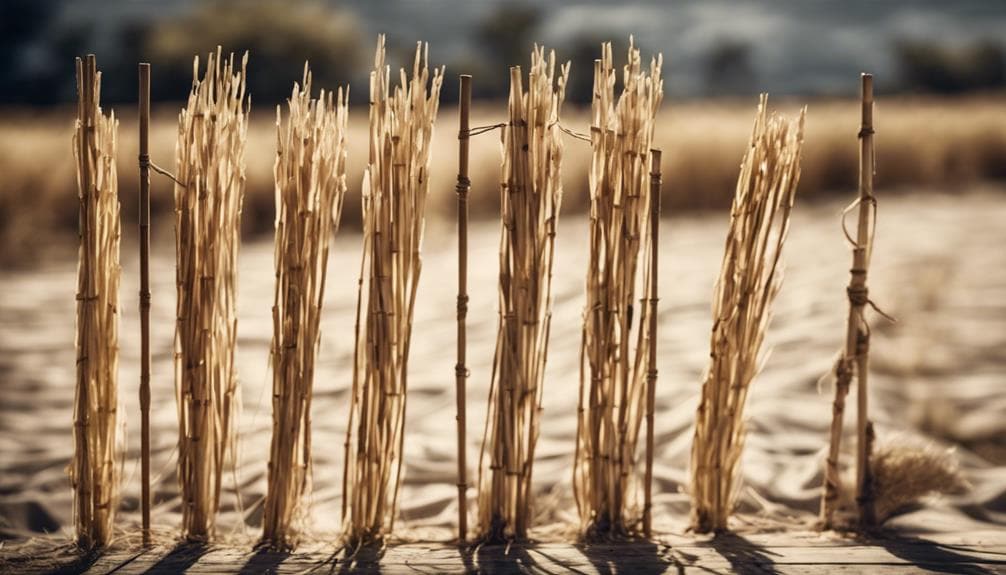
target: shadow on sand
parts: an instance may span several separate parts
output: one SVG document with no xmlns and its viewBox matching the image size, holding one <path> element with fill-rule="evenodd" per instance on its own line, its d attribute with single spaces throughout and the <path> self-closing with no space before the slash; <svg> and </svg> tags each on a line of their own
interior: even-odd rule
<svg viewBox="0 0 1006 575">
<path fill-rule="evenodd" d="M 729 532 L 715 534 L 713 539 L 705 544 L 711 547 L 729 562 L 731 571 L 743 575 L 760 575 L 777 573 L 773 556 L 779 556 L 765 547 L 757 544 L 737 534 Z"/>
<path fill-rule="evenodd" d="M 951 546 L 921 539 L 904 537 L 888 533 L 862 539 L 865 544 L 882 547 L 890 554 L 909 562 L 917 568 L 935 572 L 969 575 L 992 575 L 1006 570 L 1006 555 L 999 560 L 987 560 L 963 553 Z M 988 567 L 995 564 L 994 570 Z"/>
</svg>

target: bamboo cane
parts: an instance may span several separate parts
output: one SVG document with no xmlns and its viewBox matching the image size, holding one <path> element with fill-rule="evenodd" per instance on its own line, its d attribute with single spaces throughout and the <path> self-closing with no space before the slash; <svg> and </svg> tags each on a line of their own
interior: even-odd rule
<svg viewBox="0 0 1006 575">
<path fill-rule="evenodd" d="M 875 198 L 873 194 L 874 163 L 873 124 L 873 77 L 869 74 L 862 74 L 862 118 L 860 134 L 859 175 L 859 213 L 856 246 L 853 253 L 854 259 L 850 284 L 848 292 L 850 300 L 850 315 L 855 311 L 858 332 L 853 342 L 853 333 L 850 328 L 847 349 L 853 349 L 855 354 L 857 383 L 857 497 L 860 525 L 867 528 L 874 523 L 874 516 L 870 466 L 870 424 L 868 416 L 868 381 L 869 331 L 863 318 L 863 311 L 868 300 L 867 276 L 872 246 L 872 223 L 875 217 Z"/>
<path fill-rule="evenodd" d="M 151 395 L 150 388 L 150 334 L 149 323 L 151 303 L 149 279 L 150 222 L 149 188 L 150 184 L 149 169 L 150 77 L 150 63 L 139 63 L 139 70 L 139 212 L 140 287 L 139 302 L 141 337 L 141 366 L 139 396 L 141 416 L 141 494 L 142 542 L 145 547 L 151 544 L 150 524 L 150 441 L 149 416 Z"/>
<path fill-rule="evenodd" d="M 646 455 L 644 486 L 643 535 L 648 538 L 652 536 L 652 478 L 654 443 L 654 424 L 655 394 L 657 379 L 657 306 L 659 299 L 658 274 L 659 266 L 659 237 L 661 202 L 660 196 L 661 184 L 661 150 L 651 149 L 650 197 L 650 226 L 651 260 L 649 304 L 649 348 L 647 378 L 646 429 Z"/>
<path fill-rule="evenodd" d="M 466 380 L 467 376 L 466 357 L 466 320 L 468 304 L 467 286 L 468 228 L 468 197 L 470 182 L 468 175 L 469 153 L 469 122 L 471 98 L 471 75 L 460 75 L 459 131 L 459 164 L 456 190 L 458 206 L 457 216 L 458 224 L 458 285 L 457 308 L 457 359 L 456 372 L 458 467 L 459 528 L 459 542 L 465 542 L 467 532 L 467 515 L 466 494 L 467 490 L 466 461 Z"/>
</svg>

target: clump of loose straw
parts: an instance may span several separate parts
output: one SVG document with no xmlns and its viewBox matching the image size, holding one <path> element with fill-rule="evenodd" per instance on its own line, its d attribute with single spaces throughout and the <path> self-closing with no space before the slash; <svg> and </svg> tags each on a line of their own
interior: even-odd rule
<svg viewBox="0 0 1006 575">
<path fill-rule="evenodd" d="M 265 504 L 263 541 L 275 548 L 290 549 L 296 545 L 306 518 L 303 507 L 311 480 L 311 402 L 316 355 L 320 341 L 320 320 L 324 296 L 330 239 L 339 224 L 346 186 L 346 136 L 348 113 L 348 95 L 341 87 L 336 94 L 322 90 L 317 100 L 311 98 L 312 73 L 306 63 L 302 86 L 295 84 L 288 102 L 289 118 L 283 125 L 281 107 L 277 106 L 277 155 L 274 169 L 277 208 L 275 242 L 276 287 L 273 311 L 273 334 L 271 354 L 273 373 L 273 426 Z"/>
<path fill-rule="evenodd" d="M 905 445 L 899 442 L 881 443 L 873 452 L 870 464 L 875 517 L 878 522 L 883 522 L 899 511 L 929 495 L 958 493 L 967 489 L 969 485 L 962 475 L 951 450 L 939 450 L 930 445 L 921 447 Z"/>
<path fill-rule="evenodd" d="M 402 69 L 399 87 L 390 93 L 390 69 L 385 63 L 385 39 L 380 36 L 370 83 L 370 157 L 363 184 L 364 253 L 362 262 L 356 328 L 356 349 L 351 406 L 346 438 L 346 459 L 343 484 L 343 518 L 347 540 L 354 545 L 380 540 L 392 531 L 397 509 L 397 499 L 401 476 L 409 350 L 416 293 L 421 267 L 420 255 L 428 191 L 432 133 L 438 109 L 443 70 L 428 71 L 427 47 L 421 43 L 417 48 L 411 78 Z"/>
<path fill-rule="evenodd" d="M 952 449 L 941 449 L 931 444 L 896 436 L 871 448 L 870 461 L 871 476 L 869 489 L 873 497 L 875 527 L 929 496 L 964 493 L 971 487 L 962 474 Z M 836 493 L 833 512 L 829 526 L 842 529 L 850 529 L 858 526 L 858 504 L 855 490 L 844 489 Z M 845 470 L 845 483 L 855 483 L 854 465 Z"/>
<path fill-rule="evenodd" d="M 559 121 L 569 70 L 568 62 L 556 73 L 554 51 L 546 58 L 544 48 L 534 48 L 526 93 L 523 87 L 520 67 L 510 68 L 509 119 L 503 131 L 503 157 L 500 193 L 502 225 L 500 251 L 499 324 L 484 441 L 480 457 L 478 529 L 483 540 L 526 538 L 532 512 L 532 468 L 537 437 L 551 316 L 551 288 L 554 240 L 562 193 L 560 174 L 563 147 Z"/>
<path fill-rule="evenodd" d="M 120 209 L 116 170 L 118 121 L 113 113 L 106 116 L 100 108 L 100 75 L 93 55 L 86 62 L 76 59 L 78 106 L 73 142 L 79 201 L 79 252 L 76 329 L 77 369 L 74 408 L 74 452 L 69 471 L 73 494 L 73 514 L 77 543 L 84 548 L 103 547 L 111 541 L 115 512 L 118 506 L 124 447 L 123 420 L 118 417 L 118 314 L 120 273 Z"/>
<path fill-rule="evenodd" d="M 247 53 L 242 60 L 240 69 L 236 69 L 233 54 L 224 62 L 220 47 L 208 57 L 205 76 L 199 81 L 199 58 L 193 61 L 194 82 L 185 108 L 180 112 L 176 157 L 176 183 L 175 190 L 177 278 L 177 318 L 175 340 L 175 375 L 179 421 L 179 451 L 178 474 L 182 495 L 183 535 L 192 540 L 206 540 L 212 537 L 220 495 L 225 462 L 234 458 L 236 445 L 235 422 L 239 403 L 237 371 L 234 360 L 237 340 L 236 288 L 241 208 L 245 181 L 244 155 L 249 101 L 245 96 Z"/>
<path fill-rule="evenodd" d="M 692 526 L 697 532 L 724 531 L 736 500 L 738 465 L 745 436 L 744 407 L 750 384 L 759 371 L 764 360 L 762 344 L 771 316 L 771 306 L 782 281 L 781 256 L 789 225 L 790 215 L 799 178 L 805 108 L 794 123 L 767 113 L 767 95 L 762 94 L 748 151 L 743 160 L 731 212 L 731 219 L 721 271 L 714 294 L 711 342 L 711 361 L 702 387 L 701 400 L 697 413 L 691 463 Z"/>
<path fill-rule="evenodd" d="M 638 499 L 637 439 L 645 410 L 645 389 L 648 351 L 647 324 L 650 315 L 646 305 L 634 318 L 637 289 L 648 287 L 651 273 L 648 256 L 640 263 L 640 254 L 649 253 L 650 188 L 649 159 L 656 114 L 662 100 L 661 57 L 651 60 L 649 72 L 643 72 L 639 50 L 630 42 L 622 93 L 616 102 L 614 91 L 616 78 L 610 42 L 602 45 L 602 59 L 595 62 L 591 139 L 593 153 L 590 176 L 590 252 L 586 281 L 586 300 L 582 338 L 577 445 L 573 483 L 582 525 L 589 535 L 629 535 L 640 518 Z"/>
</svg>

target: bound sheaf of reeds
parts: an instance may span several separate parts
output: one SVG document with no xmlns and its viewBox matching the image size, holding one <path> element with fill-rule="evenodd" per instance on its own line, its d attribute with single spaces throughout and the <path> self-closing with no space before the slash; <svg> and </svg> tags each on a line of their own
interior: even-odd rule
<svg viewBox="0 0 1006 575">
<path fill-rule="evenodd" d="M 491 541 L 527 537 L 532 505 L 532 469 L 538 430 L 551 315 L 551 286 L 555 236 L 562 195 L 560 173 L 563 148 L 559 123 L 570 64 L 556 68 L 555 54 L 535 46 L 525 92 L 520 67 L 511 67 L 507 122 L 503 129 L 503 156 L 500 192 L 502 226 L 500 247 L 499 322 L 484 440 L 480 456 L 478 530 L 482 539 Z"/>
<path fill-rule="evenodd" d="M 316 357 L 320 341 L 320 322 L 325 290 L 330 239 L 338 227 L 346 188 L 346 137 L 348 114 L 348 92 L 340 88 L 336 93 L 321 91 L 317 99 L 311 97 L 312 75 L 306 64 L 302 84 L 295 84 L 288 102 L 288 119 L 283 123 L 282 108 L 277 106 L 277 154 L 274 167 L 277 208 L 275 242 L 276 287 L 273 310 L 273 336 L 271 345 L 273 426 L 264 514 L 263 541 L 274 548 L 290 549 L 296 546 L 306 519 L 304 499 L 310 488 L 312 467 L 311 450 L 311 402 Z"/>
<path fill-rule="evenodd" d="M 245 96 L 247 53 L 237 67 L 232 53 L 225 61 L 219 47 L 208 58 L 204 76 L 200 80 L 198 56 L 193 63 L 194 82 L 186 106 L 179 115 L 176 161 L 175 209 L 177 273 L 177 316 L 175 340 L 175 376 L 179 423 L 178 475 L 182 496 L 183 535 L 191 540 L 206 540 L 212 537 L 226 463 L 234 461 L 236 446 L 235 422 L 239 405 L 238 383 L 235 355 L 237 339 L 236 287 L 241 207 L 245 181 L 244 153 L 250 100 Z"/>
<path fill-rule="evenodd" d="M 698 532 L 725 531 L 739 488 L 738 465 L 745 437 L 744 408 L 749 387 L 764 363 L 763 342 L 771 318 L 771 307 L 782 281 L 781 258 L 799 177 L 805 108 L 796 120 L 789 121 L 767 111 L 767 95 L 762 94 L 749 146 L 743 160 L 731 211 L 731 219 L 721 271 L 714 293 L 710 365 L 706 373 L 697 414 L 691 460 L 692 527 Z"/>
<path fill-rule="evenodd" d="M 74 408 L 74 453 L 68 470 L 73 491 L 73 518 L 78 546 L 86 548 L 103 547 L 111 541 L 122 475 L 124 440 L 124 419 L 119 417 L 118 378 L 118 347 L 120 266 L 120 208 L 116 170 L 118 121 L 114 113 L 104 114 L 100 106 L 101 78 L 93 55 L 76 61 L 78 104 L 73 140 L 79 204 L 79 258 L 76 303 L 76 378 Z"/>
<path fill-rule="evenodd" d="M 385 62 L 385 40 L 381 35 L 370 80 L 370 156 L 363 183 L 362 202 L 364 242 L 356 325 L 356 346 L 351 404 L 347 431 L 342 508 L 346 540 L 355 545 L 383 539 L 393 529 L 401 478 L 409 352 L 416 292 L 421 270 L 421 251 L 432 148 L 431 142 L 443 77 L 443 69 L 428 70 L 428 48 L 423 43 L 417 46 L 411 77 L 402 69 L 399 86 L 391 92 L 389 67 Z"/>
<path fill-rule="evenodd" d="M 573 478 L 574 491 L 583 528 L 588 535 L 628 535 L 638 531 L 641 512 L 638 499 L 640 472 L 636 448 L 645 408 L 649 339 L 647 327 L 650 317 L 648 306 L 635 304 L 640 290 L 647 295 L 651 279 L 649 222 L 651 210 L 649 160 L 656 114 L 662 100 L 661 57 L 652 59 L 649 70 L 644 72 L 639 50 L 630 42 L 627 64 L 623 71 L 622 93 L 615 99 L 616 76 L 610 42 L 602 46 L 602 59 L 595 61 L 591 135 L 592 159 L 589 181 L 590 197 L 590 253 L 586 277 L 586 298 L 582 339 L 577 441 Z"/>
</svg>

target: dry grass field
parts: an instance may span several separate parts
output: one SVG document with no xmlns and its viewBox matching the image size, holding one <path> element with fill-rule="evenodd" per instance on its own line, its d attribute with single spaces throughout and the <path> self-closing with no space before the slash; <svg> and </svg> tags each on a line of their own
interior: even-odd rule
<svg viewBox="0 0 1006 575">
<path fill-rule="evenodd" d="M 980 181 L 1006 181 L 1006 96 L 989 96 L 952 99 L 880 99 L 877 106 L 878 154 L 877 187 L 886 190 L 940 189 L 954 192 L 968 189 Z M 70 150 L 73 109 L 59 111 L 5 110 L 0 115 L 0 241 L 5 247 L 0 257 L 5 265 L 29 262 L 55 247 L 73 248 L 77 224 L 73 160 Z M 757 99 L 665 104 L 655 136 L 656 145 L 664 150 L 663 206 L 666 212 L 727 207 L 733 194 L 739 162 L 749 137 Z M 805 200 L 854 190 L 857 161 L 858 102 L 851 100 L 809 102 L 802 176 L 798 197 Z M 272 171 L 275 154 L 275 109 L 252 105 L 246 154 L 248 179 L 242 223 L 244 235 L 272 233 L 275 209 Z M 441 109 L 435 134 L 429 214 L 435 226 L 438 215 L 453 215 L 457 117 L 455 108 Z M 499 131 L 477 136 L 471 145 L 472 216 L 491 217 L 498 213 Z M 136 116 L 130 106 L 117 106 L 116 113 L 121 118 L 119 172 L 125 234 L 133 234 L 138 182 Z M 366 109 L 359 105 L 350 107 L 347 172 L 349 181 L 343 223 L 352 229 L 360 224 L 359 198 L 368 138 Z M 590 146 L 568 137 L 564 161 L 564 213 L 582 212 L 588 204 L 587 177 L 590 161 Z M 175 106 L 161 105 L 154 113 L 151 136 L 152 161 L 171 171 L 177 120 Z M 171 238 L 171 184 L 164 177 L 153 175 L 152 200 L 155 237 Z M 505 117 L 505 104 L 479 103 L 472 113 L 472 127 L 498 123 Z M 570 108 L 563 111 L 563 125 L 583 133 L 589 124 L 589 110 Z M 792 115 L 804 101 L 769 101 L 773 108 Z"/>
</svg>

